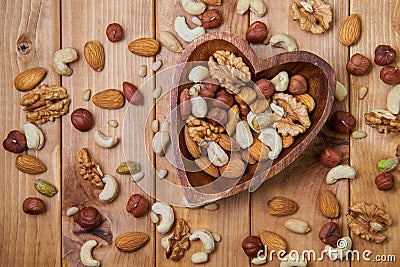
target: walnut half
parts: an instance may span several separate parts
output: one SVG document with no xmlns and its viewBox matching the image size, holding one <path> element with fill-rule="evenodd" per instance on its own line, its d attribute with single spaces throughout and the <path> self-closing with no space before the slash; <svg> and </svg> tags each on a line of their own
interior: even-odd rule
<svg viewBox="0 0 400 267">
<path fill-rule="evenodd" d="M 314 34 L 321 34 L 329 29 L 329 24 L 332 20 L 332 13 L 330 5 L 326 3 L 322 0 L 307 0 L 299 3 L 295 2 L 292 4 L 293 20 L 299 21 L 301 30 L 313 33 Z"/>
<path fill-rule="evenodd" d="M 175 261 L 179 261 L 183 257 L 186 250 L 190 247 L 190 243 L 189 239 L 190 235 L 190 231 L 189 227 L 187 223 L 184 219 L 181 218 L 177 220 L 176 225 L 174 229 L 172 234 L 161 239 L 161 243 L 163 247 L 166 251 L 166 258 Z"/>
<path fill-rule="evenodd" d="M 86 148 L 82 148 L 78 153 L 79 171 L 80 175 L 86 180 L 90 180 L 91 182 L 93 187 L 97 189 L 102 189 L 104 188 L 104 184 L 102 181 L 103 174 L 98 164 L 91 158 L 87 149 Z"/>
<path fill-rule="evenodd" d="M 372 127 L 377 129 L 379 133 L 384 133 L 399 132 L 400 130 L 400 120 L 398 119 L 392 114 L 389 111 L 380 109 L 375 109 L 368 113 L 365 113 L 364 117 L 367 125 L 369 125 Z"/>
</svg>

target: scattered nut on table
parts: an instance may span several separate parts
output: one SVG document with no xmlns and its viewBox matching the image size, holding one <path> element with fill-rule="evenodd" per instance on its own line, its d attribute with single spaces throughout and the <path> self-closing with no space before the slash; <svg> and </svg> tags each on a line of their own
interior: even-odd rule
<svg viewBox="0 0 400 267">
<path fill-rule="evenodd" d="M 77 51 L 73 48 L 69 47 L 59 50 L 57 50 L 54 54 L 53 59 L 53 63 L 54 67 L 58 74 L 68 76 L 72 75 L 72 70 L 67 64 L 77 60 L 78 56 Z"/>
<path fill-rule="evenodd" d="M 161 234 L 165 234 L 166 233 L 172 228 L 174 221 L 174 212 L 171 206 L 165 203 L 159 202 L 157 202 L 152 205 L 152 211 L 156 214 L 161 216 L 161 220 L 158 226 L 156 227 L 158 232 Z"/>
<path fill-rule="evenodd" d="M 96 267 L 100 266 L 100 262 L 99 261 L 94 259 L 92 255 L 92 251 L 95 246 L 97 246 L 97 241 L 95 240 L 87 240 L 82 246 L 80 252 L 80 259 L 83 265 L 85 266 L 92 267 Z"/>
</svg>

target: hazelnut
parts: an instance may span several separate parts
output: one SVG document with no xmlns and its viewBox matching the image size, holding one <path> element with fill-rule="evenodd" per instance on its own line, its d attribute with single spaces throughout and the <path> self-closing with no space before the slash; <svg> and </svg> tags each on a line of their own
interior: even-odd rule
<svg viewBox="0 0 400 267">
<path fill-rule="evenodd" d="M 295 95 L 302 94 L 306 93 L 308 88 L 307 87 L 307 82 L 304 76 L 302 75 L 295 75 L 290 78 L 289 89 L 288 89 L 290 93 Z"/>
<path fill-rule="evenodd" d="M 358 76 L 363 76 L 361 75 L 367 74 L 368 71 L 370 66 L 370 62 L 368 58 L 358 53 L 353 55 L 348 63 L 347 62 L 346 68 L 348 73 Z"/>
<path fill-rule="evenodd" d="M 180 106 L 179 104 L 180 113 L 182 120 L 186 121 L 189 118 L 191 111 L 190 93 L 188 89 L 185 89 L 181 92 L 180 97 Z"/>
<path fill-rule="evenodd" d="M 380 173 L 375 179 L 375 183 L 377 187 L 380 191 L 386 191 L 391 190 L 394 186 L 394 176 L 390 173 Z"/>
<path fill-rule="evenodd" d="M 321 153 L 319 157 L 320 162 L 325 166 L 331 168 L 336 167 L 341 161 L 341 156 L 339 152 L 334 149 L 330 147 L 326 147 Z"/>
<path fill-rule="evenodd" d="M 337 111 L 331 116 L 330 123 L 330 124 L 333 130 L 339 133 L 343 134 L 348 133 L 354 129 L 356 125 L 356 120 L 353 115 L 348 112 L 344 111 Z"/>
<path fill-rule="evenodd" d="M 212 108 L 208 111 L 207 116 L 208 121 L 214 125 L 220 124 L 221 125 L 225 125 L 227 122 L 227 112 L 225 109 L 217 108 Z"/>
<path fill-rule="evenodd" d="M 247 236 L 242 242 L 242 248 L 244 252 L 247 256 L 252 257 L 252 258 L 257 257 L 260 250 L 263 251 L 263 245 L 260 238 L 256 236 Z"/>
<path fill-rule="evenodd" d="M 199 91 L 200 96 L 207 98 L 214 98 L 215 94 L 219 87 L 218 82 L 217 80 L 212 78 L 208 78 L 201 83 L 200 88 L 200 93 Z"/>
<path fill-rule="evenodd" d="M 319 233 L 319 237 L 322 242 L 326 244 L 333 246 L 331 247 L 335 247 L 337 246 L 337 242 L 341 237 L 341 235 L 339 227 L 336 223 L 333 222 L 329 222 L 322 226 L 322 227 Z"/>
<path fill-rule="evenodd" d="M 127 212 L 132 214 L 135 218 L 138 218 L 143 216 L 146 214 L 148 207 L 148 200 L 140 195 L 141 194 L 133 194 L 135 195 L 131 195 L 128 201 L 126 206 L 126 210 Z"/>
<path fill-rule="evenodd" d="M 25 199 L 22 206 L 23 208 L 24 213 L 31 215 L 35 215 L 43 213 L 45 210 L 45 204 L 41 199 L 33 197 L 28 197 L 30 198 Z"/>
<path fill-rule="evenodd" d="M 241 120 L 247 120 L 247 118 L 246 117 L 251 110 L 249 106 L 245 103 L 241 103 L 241 104 L 239 103 L 240 116 L 239 116 Z"/>
<path fill-rule="evenodd" d="M 123 82 L 123 93 L 125 97 L 130 104 L 137 105 L 142 105 L 143 103 L 143 97 L 141 92 L 139 91 L 138 90 L 137 86 L 134 85 L 128 82 Z"/>
<path fill-rule="evenodd" d="M 26 138 L 24 134 L 16 130 L 11 130 L 8 134 L 6 138 L 3 142 L 3 148 L 8 151 L 16 154 L 21 153 L 27 149 L 27 143 Z"/>
<path fill-rule="evenodd" d="M 247 28 L 246 36 L 246 40 L 250 43 L 260 43 L 264 41 L 267 37 L 268 35 L 268 31 L 267 27 L 264 23 L 260 21 L 255 21 L 257 22 L 252 23 L 248 29 Z"/>
<path fill-rule="evenodd" d="M 213 107 L 226 108 L 224 109 L 231 107 L 234 103 L 234 97 L 229 93 L 228 93 L 226 89 L 221 89 L 219 90 L 218 90 L 215 96 L 215 100 L 212 101 L 212 102 Z"/>
<path fill-rule="evenodd" d="M 377 65 L 381 66 L 388 65 L 394 62 L 396 58 L 396 52 L 391 46 L 387 45 L 380 45 L 376 47 L 375 52 L 375 57 L 374 61 Z"/>
<path fill-rule="evenodd" d="M 88 230 L 93 229 L 99 226 L 102 222 L 102 217 L 98 210 L 94 207 L 88 206 L 89 207 L 85 207 L 78 212 L 76 216 L 76 222 L 83 228 Z"/>
<path fill-rule="evenodd" d="M 399 83 L 400 83 L 400 71 L 398 68 L 391 66 L 386 66 L 380 70 L 380 79 L 385 83 L 389 85 L 393 85 Z"/>
<path fill-rule="evenodd" d="M 270 81 L 264 78 L 262 78 L 255 83 L 255 90 L 258 98 L 263 99 L 263 98 L 267 99 L 272 96 L 275 91 L 275 85 Z"/>
<path fill-rule="evenodd" d="M 108 25 L 106 29 L 106 35 L 109 41 L 114 42 L 116 42 L 121 41 L 124 35 L 124 31 L 121 25 L 117 23 L 112 23 Z"/>
<path fill-rule="evenodd" d="M 91 129 L 93 124 L 93 118 L 91 112 L 83 108 L 79 108 L 75 110 L 74 110 L 71 115 L 71 122 L 76 129 L 82 132 L 85 132 Z"/>
<path fill-rule="evenodd" d="M 203 13 L 203 14 L 200 19 L 204 28 L 206 29 L 210 29 L 215 28 L 220 26 L 222 22 L 222 17 L 217 9 L 210 9 Z"/>
</svg>

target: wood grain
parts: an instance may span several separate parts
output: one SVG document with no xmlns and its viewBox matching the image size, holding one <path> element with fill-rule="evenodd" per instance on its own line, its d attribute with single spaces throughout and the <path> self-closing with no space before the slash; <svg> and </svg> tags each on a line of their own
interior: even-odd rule
<svg viewBox="0 0 400 267">
<path fill-rule="evenodd" d="M 1 176 L 0 205 L 2 212 L 0 216 L 0 266 L 59 266 L 61 247 L 60 218 L 61 194 L 59 193 L 52 198 L 47 198 L 39 194 L 33 186 L 35 179 L 45 179 L 60 188 L 61 177 L 60 172 L 60 119 L 55 122 L 49 122 L 40 126 L 45 135 L 46 141 L 44 148 L 39 151 L 29 150 L 28 154 L 38 157 L 47 165 L 48 169 L 45 173 L 38 175 L 29 175 L 18 171 L 14 166 L 16 155 L 4 150 L 1 151 L 0 170 Z M 59 48 L 60 44 L 59 39 L 59 17 L 60 7 L 58 1 L 48 1 L 44 2 L 36 1 L 0 1 L 0 17 L 4 27 L 1 34 L 0 85 L 0 108 L 1 112 L 0 135 L 5 137 L 10 130 L 17 129 L 22 131 L 22 127 L 25 122 L 25 114 L 19 104 L 22 93 L 14 89 L 13 80 L 17 74 L 29 68 L 41 66 L 48 70 L 47 76 L 43 82 L 50 84 L 59 84 L 59 77 L 52 67 L 52 52 Z M 37 197 L 43 200 L 47 207 L 46 213 L 36 216 L 25 215 L 22 210 L 22 203 L 28 197 Z"/>
</svg>

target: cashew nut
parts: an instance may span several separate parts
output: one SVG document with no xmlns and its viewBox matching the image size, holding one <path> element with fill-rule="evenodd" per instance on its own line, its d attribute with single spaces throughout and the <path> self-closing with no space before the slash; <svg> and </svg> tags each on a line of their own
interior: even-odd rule
<svg viewBox="0 0 400 267">
<path fill-rule="evenodd" d="M 287 72 L 283 71 L 281 71 L 278 75 L 274 77 L 271 81 L 275 86 L 275 90 L 281 92 L 285 91 L 287 88 L 289 84 L 289 75 Z"/>
<path fill-rule="evenodd" d="M 161 157 L 165 155 L 166 150 L 170 142 L 170 137 L 168 131 L 165 131 L 161 130 L 154 135 L 152 142 L 152 146 L 154 153 Z"/>
<path fill-rule="evenodd" d="M 266 7 L 263 0 L 239 0 L 237 6 L 237 13 L 241 15 L 243 15 L 250 7 L 250 9 L 256 16 L 260 17 L 264 16 L 267 11 Z"/>
<path fill-rule="evenodd" d="M 213 141 L 209 141 L 211 142 L 208 142 L 207 152 L 208 156 L 209 159 L 212 164 L 218 167 L 221 167 L 227 164 L 229 160 L 229 158 L 225 151 L 215 142 Z"/>
<path fill-rule="evenodd" d="M 252 259 L 251 263 L 254 265 L 262 265 L 266 263 L 267 261 L 267 257 L 263 254 L 259 256 L 261 257 L 260 258 L 258 257 Z"/>
<path fill-rule="evenodd" d="M 272 46 L 277 47 L 283 48 L 287 50 L 289 52 L 297 51 L 298 49 L 296 42 L 292 37 L 286 34 L 280 33 L 281 34 L 276 34 L 272 35 L 269 41 Z"/>
<path fill-rule="evenodd" d="M 57 72 L 61 75 L 70 76 L 73 72 L 71 68 L 68 67 L 67 63 L 70 63 L 78 59 L 78 55 L 76 50 L 70 47 L 56 51 L 54 54 L 53 59 L 53 64 Z"/>
<path fill-rule="evenodd" d="M 262 130 L 260 135 L 258 137 L 259 140 L 264 144 L 270 148 L 271 150 L 272 151 L 268 152 L 268 157 L 272 160 L 277 159 L 280 154 L 282 150 L 282 139 L 281 137 L 274 128 L 269 128 Z"/>
<path fill-rule="evenodd" d="M 200 96 L 189 99 L 191 100 L 191 111 L 193 116 L 199 118 L 203 118 L 207 115 L 208 109 L 206 100 Z"/>
<path fill-rule="evenodd" d="M 104 203 L 109 203 L 113 201 L 117 196 L 119 191 L 119 186 L 117 181 L 113 176 L 109 175 L 105 175 L 102 179 L 103 183 L 105 184 L 104 188 L 100 194 L 99 195 L 99 200 Z"/>
<path fill-rule="evenodd" d="M 352 179 L 354 179 L 356 175 L 356 170 L 353 168 L 347 165 L 338 165 L 330 170 L 327 175 L 326 178 L 326 183 L 330 185 L 330 184 L 334 184 L 337 180 L 345 178 Z"/>
<path fill-rule="evenodd" d="M 33 124 L 28 122 L 23 125 L 24 132 L 26 139 L 28 148 L 33 149 L 40 150 L 44 145 L 45 140 L 44 137 L 43 133 L 40 128 Z"/>
<path fill-rule="evenodd" d="M 83 265 L 85 266 L 92 267 L 96 267 L 100 266 L 100 262 L 92 257 L 92 249 L 97 245 L 97 241 L 95 240 L 89 240 L 83 244 L 80 253 L 80 259 Z"/>
<path fill-rule="evenodd" d="M 158 226 L 157 225 L 157 230 L 160 234 L 164 234 L 168 232 L 171 228 L 174 222 L 174 212 L 171 206 L 165 203 L 159 202 L 157 202 L 152 205 L 152 211 L 156 214 L 161 216 L 161 220 Z"/>
<path fill-rule="evenodd" d="M 180 37 L 185 41 L 187 42 L 191 42 L 198 37 L 204 35 L 206 30 L 202 27 L 197 27 L 193 29 L 190 29 L 186 22 L 185 17 L 181 16 L 178 16 L 175 21 L 174 26 L 175 30 Z"/>
<path fill-rule="evenodd" d="M 338 260 L 342 260 L 348 253 L 351 250 L 352 246 L 352 239 L 348 236 L 340 238 L 337 243 L 337 248 L 334 248 L 329 245 L 326 245 L 325 247 L 325 251 L 326 249 L 329 258 L 333 261 Z"/>
<path fill-rule="evenodd" d="M 210 75 L 209 70 L 207 67 L 203 66 L 196 66 L 194 67 L 193 67 L 188 76 L 188 79 L 191 81 L 196 83 L 201 82 L 206 79 L 209 78 Z"/>
<path fill-rule="evenodd" d="M 204 263 L 208 261 L 208 254 L 204 252 L 197 252 L 192 254 L 191 259 L 192 263 L 197 264 L 199 264 Z"/>
<path fill-rule="evenodd" d="M 307 265 L 307 261 L 304 256 L 300 256 L 298 252 L 296 255 L 298 256 L 295 258 L 292 257 L 290 252 L 289 254 L 285 256 L 282 260 L 280 264 L 280 267 L 306 267 Z"/>
<path fill-rule="evenodd" d="M 341 83 L 338 81 L 337 80 L 335 94 L 335 98 L 339 101 L 341 101 L 345 99 L 348 93 L 348 91 L 346 87 Z"/>
<path fill-rule="evenodd" d="M 242 149 L 245 149 L 249 147 L 253 144 L 254 140 L 253 141 L 253 136 L 249 127 L 249 124 L 245 121 L 241 121 L 237 123 L 236 128 L 236 140 L 239 145 Z"/>
<path fill-rule="evenodd" d="M 393 87 L 391 91 L 389 93 L 387 97 L 387 110 L 396 115 L 399 114 L 400 110 L 400 85 L 396 85 L 398 86 Z"/>
<path fill-rule="evenodd" d="M 94 130 L 93 135 L 94 136 L 94 140 L 98 146 L 105 148 L 110 148 L 114 147 L 117 143 L 118 141 L 118 137 L 112 136 L 107 136 L 100 131 L 98 130 Z"/>
<path fill-rule="evenodd" d="M 161 31 L 159 35 L 159 41 L 168 49 L 173 52 L 179 53 L 183 51 L 183 49 L 181 45 L 174 35 L 171 33 L 167 31 Z"/>
<path fill-rule="evenodd" d="M 214 251 L 215 245 L 214 239 L 212 235 L 208 230 L 204 229 L 199 229 L 194 232 L 194 234 L 193 232 L 189 238 L 190 241 L 199 240 L 203 243 L 204 251 L 204 252 L 209 254 L 210 253 Z"/>
<path fill-rule="evenodd" d="M 192 15 L 198 15 L 202 14 L 205 10 L 206 9 L 206 5 L 202 2 L 197 2 L 193 0 L 182 0 L 182 5 L 185 11 Z"/>
</svg>

